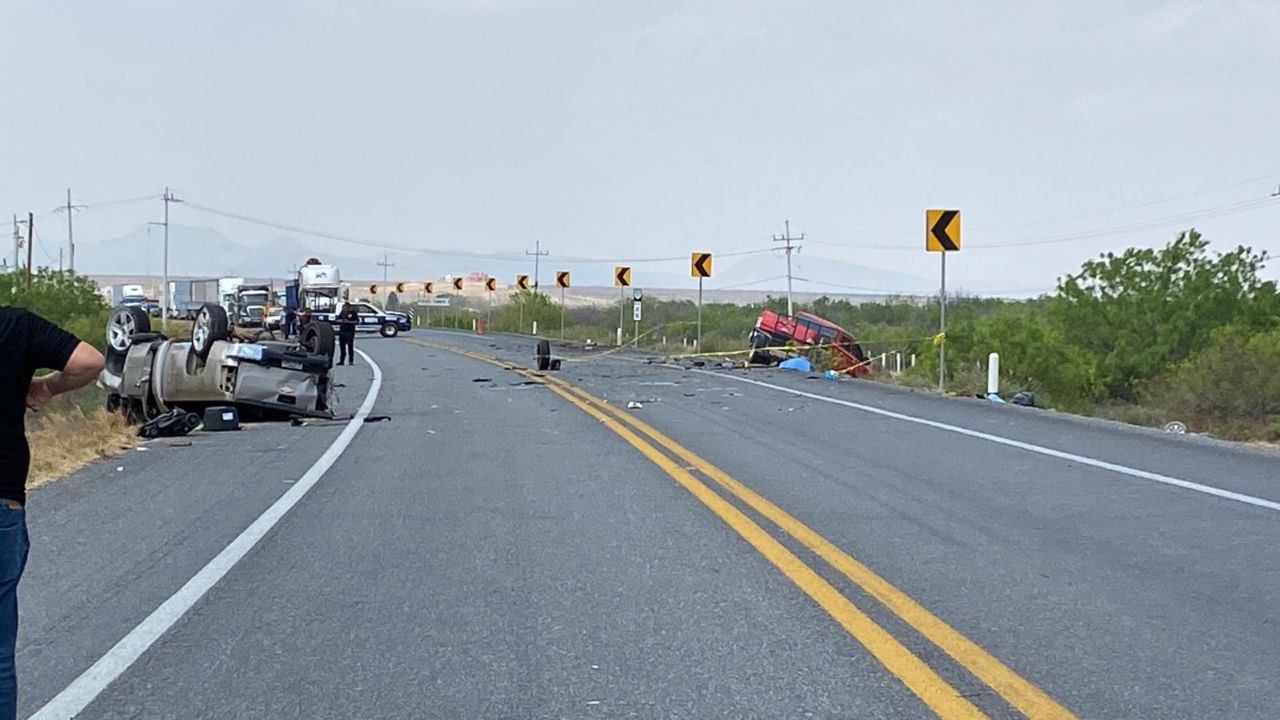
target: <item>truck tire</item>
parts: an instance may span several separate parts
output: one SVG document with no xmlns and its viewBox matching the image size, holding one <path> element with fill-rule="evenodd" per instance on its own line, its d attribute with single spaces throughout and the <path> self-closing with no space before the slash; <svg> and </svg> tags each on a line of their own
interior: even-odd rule
<svg viewBox="0 0 1280 720">
<path fill-rule="evenodd" d="M 137 306 L 122 306 L 113 310 L 109 318 L 106 330 L 107 349 L 119 354 L 125 354 L 133 344 L 136 335 L 152 332 L 150 318 L 146 312 Z"/>
<path fill-rule="evenodd" d="M 538 342 L 536 348 L 536 361 L 537 369 L 544 372 L 549 370 L 551 365 L 551 347 L 548 340 L 544 339 Z"/>
<path fill-rule="evenodd" d="M 767 351 L 762 350 L 770 346 L 770 339 L 766 334 L 759 332 L 753 332 L 751 338 L 751 343 L 752 351 L 748 357 L 748 363 L 754 365 L 767 365 L 771 364 L 771 359 Z"/>
<path fill-rule="evenodd" d="M 226 341 L 230 336 L 230 328 L 226 311 L 219 305 L 211 303 L 204 303 L 198 312 L 192 328 L 192 347 L 196 355 L 202 360 L 207 359 L 214 343 L 218 341 Z"/>
<path fill-rule="evenodd" d="M 380 329 L 380 334 L 384 337 L 389 338 L 393 338 L 397 336 L 399 332 L 399 326 L 394 322 L 387 322 L 382 325 Z"/>
<path fill-rule="evenodd" d="M 336 343 L 334 330 L 332 325 L 325 321 L 314 320 L 301 328 L 300 343 L 304 349 L 311 353 L 325 355 L 332 362 Z"/>
</svg>

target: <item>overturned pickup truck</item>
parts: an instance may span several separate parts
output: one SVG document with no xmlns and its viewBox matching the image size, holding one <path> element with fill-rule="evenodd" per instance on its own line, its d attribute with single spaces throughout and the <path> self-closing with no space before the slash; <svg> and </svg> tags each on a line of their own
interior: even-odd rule
<svg viewBox="0 0 1280 720">
<path fill-rule="evenodd" d="M 176 340 L 151 332 L 150 319 L 140 308 L 125 306 L 114 309 L 107 324 L 107 364 L 98 382 L 108 393 L 108 409 L 123 411 L 132 423 L 150 420 L 177 407 L 193 413 L 214 405 L 236 405 L 244 416 L 267 419 L 297 416 L 332 417 L 330 402 L 334 331 L 328 323 L 316 322 L 304 327 L 297 342 L 274 341 L 240 342 L 233 339 L 226 311 L 218 304 L 206 303 L 196 312 L 191 340 Z"/>
<path fill-rule="evenodd" d="M 793 317 L 763 309 L 748 339 L 751 347 L 748 363 L 764 365 L 773 364 L 786 357 L 787 351 L 792 348 L 799 350 L 816 347 L 829 349 L 832 369 L 854 375 L 866 374 L 868 370 L 863 350 L 843 328 L 818 316 L 802 312 Z"/>
</svg>

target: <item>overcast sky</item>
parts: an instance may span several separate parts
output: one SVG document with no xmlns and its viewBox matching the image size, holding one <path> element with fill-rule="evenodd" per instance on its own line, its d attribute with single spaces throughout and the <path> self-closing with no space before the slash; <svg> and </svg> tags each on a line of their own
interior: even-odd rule
<svg viewBox="0 0 1280 720">
<path fill-rule="evenodd" d="M 1099 251 L 1162 243 L 1191 223 L 1221 246 L 1247 243 L 1280 254 L 1280 197 L 1263 203 L 1280 182 L 1280 0 L 1072 2 L 872 2 L 781 0 L 608 1 L 604 0 L 307 0 L 191 2 L 187 0 L 0 0 L 0 211 L 45 213 L 72 187 L 77 201 L 91 203 L 159 193 L 167 183 L 192 203 L 407 247 L 521 254 L 538 240 L 555 255 L 649 257 L 764 248 L 788 217 L 793 231 L 806 233 L 805 258 L 828 257 L 933 278 L 938 256 L 923 252 L 923 212 L 928 206 L 961 208 L 965 248 L 947 262 L 951 283 L 978 291 L 1043 289 Z M 87 209 L 76 216 L 83 241 L 123 234 L 161 215 L 158 201 Z M 213 227 L 244 244 L 269 242 L 281 232 L 176 206 L 174 222 Z M 60 215 L 40 220 L 42 242 L 53 254 L 66 235 Z M 1067 241 L 1016 247 L 981 247 L 1082 235 Z M 316 253 L 360 250 L 316 239 Z M 482 270 L 483 261 L 458 260 L 459 267 Z"/>
</svg>

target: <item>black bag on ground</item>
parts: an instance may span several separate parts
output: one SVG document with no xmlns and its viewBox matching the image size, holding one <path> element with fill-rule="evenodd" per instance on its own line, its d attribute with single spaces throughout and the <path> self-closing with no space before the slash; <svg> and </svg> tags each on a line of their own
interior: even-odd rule
<svg viewBox="0 0 1280 720">
<path fill-rule="evenodd" d="M 174 437 L 188 434 L 200 425 L 200 417 L 193 413 L 189 413 L 180 409 L 175 409 L 148 421 L 139 428 L 139 435 L 144 438 L 151 439 L 162 437 Z"/>
</svg>

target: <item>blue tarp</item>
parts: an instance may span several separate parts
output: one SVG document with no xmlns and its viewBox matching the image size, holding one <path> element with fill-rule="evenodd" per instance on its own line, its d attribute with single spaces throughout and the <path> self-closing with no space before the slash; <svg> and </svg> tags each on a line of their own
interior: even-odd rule
<svg viewBox="0 0 1280 720">
<path fill-rule="evenodd" d="M 812 367 L 807 358 L 801 357 L 797 357 L 788 359 L 780 363 L 779 367 L 783 369 L 794 370 L 802 372 L 812 372 Z"/>
</svg>

